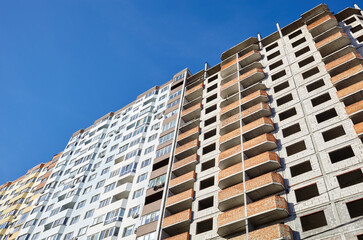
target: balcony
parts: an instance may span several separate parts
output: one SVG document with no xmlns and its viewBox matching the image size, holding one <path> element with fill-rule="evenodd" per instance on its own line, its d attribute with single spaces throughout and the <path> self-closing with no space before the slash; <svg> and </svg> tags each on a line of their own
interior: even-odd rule
<svg viewBox="0 0 363 240">
<path fill-rule="evenodd" d="M 243 109 L 247 109 L 259 103 L 263 102 L 267 102 L 269 101 L 269 97 L 267 93 L 263 90 L 259 90 L 241 99 L 241 105 Z"/>
<path fill-rule="evenodd" d="M 265 152 L 261 154 L 251 158 L 245 160 L 245 170 L 248 175 L 248 176 L 253 177 L 259 176 L 268 172 L 270 172 L 277 169 L 281 167 L 280 163 L 280 159 L 278 155 L 276 153 L 272 152 Z"/>
<path fill-rule="evenodd" d="M 334 30 L 322 34 L 323 36 L 317 38 L 324 38 L 316 43 L 315 45 L 318 50 L 321 54 L 324 57 L 340 49 L 349 44 L 350 44 L 350 41 L 347 35 L 343 31 L 339 29 L 340 30 L 332 29 Z"/>
<path fill-rule="evenodd" d="M 241 112 L 242 119 L 245 123 L 249 123 L 263 117 L 267 117 L 271 115 L 271 110 L 268 104 L 266 103 L 260 103 L 256 105 L 245 110 Z"/>
<path fill-rule="evenodd" d="M 192 209 L 188 209 L 183 211 L 164 218 L 162 226 L 164 231 L 170 235 L 173 236 L 186 232 L 189 232 L 190 223 L 192 219 Z"/>
<path fill-rule="evenodd" d="M 219 150 L 221 151 L 225 151 L 225 150 L 241 144 L 241 129 L 239 128 L 235 130 L 224 135 L 220 137 L 219 142 Z"/>
<path fill-rule="evenodd" d="M 222 121 L 220 125 L 220 135 L 223 135 L 240 127 L 240 120 L 241 122 L 240 114 L 236 114 Z"/>
<path fill-rule="evenodd" d="M 198 138 L 200 131 L 200 127 L 198 126 L 194 128 L 182 133 L 178 135 L 177 140 L 179 144 L 184 144 L 191 141 L 192 140 L 196 140 L 194 139 Z"/>
<path fill-rule="evenodd" d="M 235 94 L 239 91 L 239 87 L 238 85 L 239 79 L 237 78 L 235 78 L 222 85 L 221 90 L 221 97 L 225 99 L 226 98 Z"/>
<path fill-rule="evenodd" d="M 242 88 L 246 88 L 260 81 L 265 78 L 265 74 L 263 70 L 260 68 L 255 68 L 241 75 L 240 76 L 239 78 L 242 86 L 244 87 Z"/>
<path fill-rule="evenodd" d="M 183 132 L 185 132 L 191 130 L 191 129 L 196 127 L 199 126 L 200 122 L 200 119 L 193 119 L 193 120 L 186 122 L 181 122 L 180 125 L 179 130 Z"/>
<path fill-rule="evenodd" d="M 325 65 L 326 70 L 329 72 L 330 72 L 339 66 L 343 66 L 346 63 L 354 59 L 361 58 L 362 58 L 359 53 L 355 52 L 350 52 L 326 64 Z"/>
<path fill-rule="evenodd" d="M 241 162 L 227 168 L 220 171 L 218 175 L 218 181 L 219 179 L 218 186 L 219 188 L 224 189 L 231 186 L 241 182 L 243 181 L 242 162 Z"/>
<path fill-rule="evenodd" d="M 191 101 L 199 96 L 201 96 L 203 91 L 204 85 L 205 84 L 201 83 L 199 84 L 194 87 L 190 89 L 185 92 L 185 99 L 189 101 Z"/>
<path fill-rule="evenodd" d="M 265 133 L 268 133 L 274 131 L 274 124 L 272 120 L 270 118 L 266 117 L 263 117 L 261 118 L 246 125 L 245 125 L 242 127 L 243 131 L 243 136 L 247 139 L 251 139 L 261 135 Z"/>
<path fill-rule="evenodd" d="M 363 76 L 363 65 L 361 64 L 359 64 L 352 67 L 353 66 L 346 66 L 344 67 L 345 71 L 332 77 L 331 80 L 331 81 L 334 85 L 338 85 L 339 84 L 344 86 L 348 86 L 356 83 L 360 81 L 362 81 L 361 80 Z M 349 69 L 347 70 L 345 70 L 345 69 Z"/>
<path fill-rule="evenodd" d="M 263 83 L 258 82 L 258 83 L 252 85 L 246 88 L 241 89 L 241 96 L 244 97 L 245 97 L 259 90 L 266 90 L 267 88 L 265 84 Z"/>
<path fill-rule="evenodd" d="M 193 154 L 193 155 L 179 161 L 173 163 L 173 167 L 172 168 L 173 174 L 177 175 L 178 176 L 185 174 L 191 171 L 195 170 L 195 167 L 198 162 L 198 156 L 197 154 Z"/>
<path fill-rule="evenodd" d="M 361 92 L 363 88 L 363 81 L 358 82 L 348 87 L 342 89 L 338 91 L 337 90 L 337 95 L 340 100 L 343 101 L 347 99 L 348 98 L 354 98 L 353 95 L 357 95 L 357 94 L 361 95 L 362 94 Z M 362 96 L 360 96 L 360 99 L 362 99 Z"/>
<path fill-rule="evenodd" d="M 244 189 L 243 182 L 240 183 L 232 186 L 222 190 L 218 192 L 218 209 L 221 211 L 226 211 L 226 210 L 234 208 L 238 206 L 242 206 L 244 203 Z"/>
<path fill-rule="evenodd" d="M 221 75 L 223 78 L 231 74 L 236 71 L 237 71 L 237 60 L 235 56 L 232 56 L 229 61 L 230 62 L 224 63 L 222 61 L 221 71 Z"/>
<path fill-rule="evenodd" d="M 249 52 L 238 58 L 239 63 L 241 67 L 247 66 L 248 65 L 252 63 L 261 59 L 261 55 L 259 51 L 253 50 Z"/>
<path fill-rule="evenodd" d="M 175 195 L 171 196 L 168 197 L 166 203 L 166 207 L 170 212 L 174 213 L 182 211 L 192 207 L 192 202 L 194 198 L 194 193 L 193 189 L 189 189 L 189 190 L 183 192 Z"/>
<path fill-rule="evenodd" d="M 202 104 L 201 103 L 194 105 L 194 106 L 187 109 L 182 112 L 181 117 L 183 120 L 183 121 L 187 122 L 200 117 L 201 110 L 202 108 Z"/>
<path fill-rule="evenodd" d="M 277 148 L 277 143 L 275 137 L 271 134 L 263 134 L 244 143 L 243 144 L 243 148 L 244 152 L 248 157 L 252 157 L 264 152 L 273 150 L 273 149 Z"/>
<path fill-rule="evenodd" d="M 354 125 L 354 129 L 358 136 L 359 137 L 361 138 L 363 135 L 363 122 L 359 122 L 361 123 L 358 123 Z"/>
<path fill-rule="evenodd" d="M 188 240 L 190 239 L 190 235 L 189 232 L 185 232 L 183 233 L 182 233 L 172 237 L 164 238 L 164 240 Z"/>
<path fill-rule="evenodd" d="M 249 232 L 248 235 L 249 239 L 284 239 L 289 240 L 293 239 L 293 235 L 292 231 L 289 226 L 288 226 L 284 224 L 277 224 L 270 226 L 260 229 Z M 230 240 L 248 240 L 246 234 L 231 238 Z"/>
<path fill-rule="evenodd" d="M 350 118 L 351 118 L 361 113 L 362 113 L 363 109 L 363 100 L 360 100 L 360 101 L 346 107 L 345 108 L 346 111 Z"/>
<path fill-rule="evenodd" d="M 261 225 L 269 222 L 287 217 L 289 213 L 288 210 L 288 206 L 286 201 L 284 198 L 277 196 L 271 196 L 271 197 L 255 202 L 251 203 L 247 205 L 247 215 L 250 222 L 254 225 Z M 246 227 L 245 220 L 245 208 L 244 206 L 238 207 L 228 211 L 220 214 L 217 219 L 217 226 L 218 228 L 217 233 L 221 236 L 225 236 L 230 235 L 234 233 L 243 231 Z"/>
<path fill-rule="evenodd" d="M 338 25 L 338 22 L 335 17 L 331 14 L 324 16 L 321 18 L 308 25 L 307 27 L 310 32 L 313 36 L 317 36 L 317 35 L 326 31 L 332 28 L 333 27 Z"/>
<path fill-rule="evenodd" d="M 199 140 L 197 139 L 194 140 L 188 143 L 177 147 L 175 151 L 175 156 L 179 159 L 185 158 L 197 152 L 197 150 L 199 146 Z"/>
<path fill-rule="evenodd" d="M 201 95 L 196 98 L 190 101 L 188 101 L 185 99 L 183 103 L 183 109 L 187 109 L 192 107 L 197 104 L 201 103 L 203 98 L 202 99 L 202 95 Z"/>
<path fill-rule="evenodd" d="M 239 113 L 240 101 L 238 100 L 222 108 L 221 109 L 220 116 L 221 120 L 223 120 L 238 113 Z"/>
<path fill-rule="evenodd" d="M 242 158 L 241 145 L 239 145 L 234 147 L 220 153 L 219 156 L 218 161 L 219 159 L 219 167 L 220 169 L 224 169 L 237 163 L 242 161 Z"/>
<path fill-rule="evenodd" d="M 169 189 L 171 191 L 176 194 L 193 188 L 195 179 L 195 171 L 193 171 L 188 173 L 187 173 L 178 177 L 174 178 L 170 180 Z"/>
</svg>

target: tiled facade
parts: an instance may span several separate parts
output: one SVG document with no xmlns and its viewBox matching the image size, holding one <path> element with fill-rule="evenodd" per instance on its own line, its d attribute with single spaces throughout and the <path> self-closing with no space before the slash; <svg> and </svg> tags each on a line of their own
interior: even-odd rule
<svg viewBox="0 0 363 240">
<path fill-rule="evenodd" d="M 155 87 L 137 97 L 132 103 L 95 121 L 93 125 L 74 133 L 65 149 L 46 164 L 41 164 L 31 170 L 23 177 L 0 187 L 0 240 L 76 240 L 126 239 L 149 240 L 160 239 L 177 240 L 212 239 L 363 239 L 363 148 L 362 144 L 363 130 L 363 59 L 363 13 L 355 4 L 334 15 L 324 3 L 305 13 L 296 21 L 282 28 L 277 23 L 277 31 L 266 37 L 251 37 L 222 53 L 221 62 L 213 67 L 206 64 L 204 69 L 194 74 L 185 69 L 173 76 L 172 80 L 160 87 Z"/>
</svg>

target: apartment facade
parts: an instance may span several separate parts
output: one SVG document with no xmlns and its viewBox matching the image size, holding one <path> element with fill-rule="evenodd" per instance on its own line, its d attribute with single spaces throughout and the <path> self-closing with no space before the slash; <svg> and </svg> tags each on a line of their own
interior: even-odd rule
<svg viewBox="0 0 363 240">
<path fill-rule="evenodd" d="M 77 239 L 98 240 L 109 238 L 146 240 L 161 239 L 176 240 L 209 239 L 363 239 L 363 148 L 362 144 L 363 120 L 363 59 L 363 14 L 358 6 L 349 7 L 335 14 L 324 3 L 305 13 L 296 21 L 282 28 L 277 24 L 277 31 L 266 37 L 251 37 L 222 53 L 221 62 L 212 67 L 206 64 L 204 69 L 194 74 L 187 69 L 175 74 L 171 80 L 142 94 L 132 103 L 95 121 L 92 126 L 74 133 L 63 152 L 50 161 L 51 167 L 38 166 L 21 179 L 1 186 L 0 239 L 39 240 Z M 18 195 L 30 177 L 38 184 L 27 188 L 27 194 L 21 197 L 22 205 L 17 206 Z"/>
</svg>

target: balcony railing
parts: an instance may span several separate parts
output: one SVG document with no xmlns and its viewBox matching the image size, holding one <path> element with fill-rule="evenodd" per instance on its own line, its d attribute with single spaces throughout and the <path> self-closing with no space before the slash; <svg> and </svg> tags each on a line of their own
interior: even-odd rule
<svg viewBox="0 0 363 240">
<path fill-rule="evenodd" d="M 186 100 L 190 101 L 201 95 L 203 91 L 204 85 L 205 84 L 201 83 L 196 86 L 190 89 L 185 92 L 185 99 L 188 99 Z"/>
<path fill-rule="evenodd" d="M 307 27 L 310 32 L 313 36 L 317 36 L 318 34 L 322 33 L 331 28 L 339 24 L 335 17 L 331 14 L 329 14 L 308 25 Z"/>
<path fill-rule="evenodd" d="M 188 209 L 183 211 L 164 218 L 162 226 L 164 231 L 165 231 L 170 235 L 174 235 L 174 236 L 184 232 L 188 232 L 189 230 L 190 224 L 192 217 L 192 209 Z"/>
<path fill-rule="evenodd" d="M 350 68 L 339 74 L 338 74 L 331 78 L 331 82 L 335 85 L 339 84 L 343 84 L 343 82 L 347 82 L 344 84 L 347 85 L 353 84 L 359 81 L 361 81 L 361 77 L 358 77 L 361 75 L 363 75 L 363 65 L 361 64 L 355 66 Z M 354 79 L 353 78 L 353 77 L 358 75 L 358 74 L 360 75 Z"/>
<path fill-rule="evenodd" d="M 175 156 L 180 159 L 191 155 L 192 154 L 196 153 L 197 150 L 199 146 L 199 140 L 197 139 L 193 140 L 192 141 L 185 144 L 177 147 L 175 151 Z"/>
<path fill-rule="evenodd" d="M 244 152 L 248 157 L 252 157 L 264 152 L 273 150 L 277 147 L 277 143 L 275 137 L 271 134 L 263 134 L 244 143 L 243 144 L 243 148 Z"/>
<path fill-rule="evenodd" d="M 224 169 L 237 163 L 242 161 L 241 145 L 239 145 L 234 147 L 220 153 L 219 156 L 218 160 L 219 162 L 219 167 L 220 169 Z"/>
<path fill-rule="evenodd" d="M 241 130 L 242 129 L 238 128 L 220 137 L 219 142 L 219 147 L 220 151 L 223 151 L 230 148 L 241 144 Z"/>
<path fill-rule="evenodd" d="M 259 51 L 255 50 L 253 50 L 249 52 L 238 58 L 239 63 L 241 66 L 242 67 L 246 66 L 256 61 L 261 59 L 261 55 Z"/>
<path fill-rule="evenodd" d="M 353 59 L 358 58 L 362 58 L 360 54 L 356 52 L 350 52 L 346 54 L 326 64 L 325 63 L 325 67 L 328 72 L 337 67 L 347 62 L 348 62 Z"/>
<path fill-rule="evenodd" d="M 247 173 L 250 177 L 255 177 L 263 174 L 277 169 L 281 167 L 280 163 L 280 159 L 278 155 L 276 153 L 272 152 L 265 152 L 261 154 L 251 158 L 245 160 L 245 169 Z"/>
<path fill-rule="evenodd" d="M 260 81 L 265 78 L 265 74 L 263 70 L 260 68 L 255 68 L 243 74 L 239 77 L 241 84 L 244 88 L 246 88 Z"/>
<path fill-rule="evenodd" d="M 363 133 L 363 122 L 361 122 L 354 125 L 354 127 L 355 131 L 359 137 L 362 137 Z"/>
<path fill-rule="evenodd" d="M 176 213 L 174 212 L 179 212 L 187 209 L 191 207 L 194 196 L 194 190 L 192 189 L 188 189 L 190 190 L 187 190 L 178 194 L 171 196 L 168 197 L 166 203 L 166 208 L 171 212 Z"/>
<path fill-rule="evenodd" d="M 351 42 L 350 41 L 347 35 L 341 30 L 337 32 L 316 43 L 315 45 L 316 47 L 322 55 L 324 57 L 336 51 L 349 44 Z"/>
<path fill-rule="evenodd" d="M 187 190 L 193 188 L 194 183 L 195 179 L 195 171 L 194 171 L 187 173 L 178 177 L 171 179 L 169 187 L 169 190 L 173 192 L 174 194 L 182 192 Z"/>
<path fill-rule="evenodd" d="M 337 95 L 340 100 L 342 101 L 351 96 L 362 91 L 363 89 L 363 81 L 361 81 L 352 85 L 342 89 L 338 91 L 337 90 Z"/>
<path fill-rule="evenodd" d="M 179 234 L 175 236 L 166 238 L 163 240 L 188 240 L 190 239 L 190 235 L 189 232 L 185 232 L 180 234 Z"/>
<path fill-rule="evenodd" d="M 221 97 L 225 99 L 226 98 L 237 93 L 239 89 L 238 85 L 239 79 L 237 78 L 235 78 L 222 85 L 221 90 Z"/>
<path fill-rule="evenodd" d="M 266 103 L 260 103 L 258 104 L 253 106 L 247 109 L 242 111 L 241 114 L 242 118 L 245 123 L 249 123 L 258 119 L 262 117 L 267 117 L 271 115 L 271 110 L 268 104 Z"/>
<path fill-rule="evenodd" d="M 183 121 L 187 122 L 193 119 L 199 118 L 200 117 L 200 113 L 202 108 L 202 104 L 200 103 L 195 105 L 194 106 L 187 109 L 182 112 L 182 116 Z"/>
<path fill-rule="evenodd" d="M 242 164 L 241 162 L 227 168 L 220 171 L 218 175 L 218 184 L 219 188 L 224 189 L 231 186 L 241 182 L 243 181 Z"/>
<path fill-rule="evenodd" d="M 195 167 L 198 162 L 198 156 L 197 154 L 193 154 L 193 155 L 179 161 L 173 163 L 173 165 L 172 170 L 175 175 L 179 176 L 187 173 L 195 169 Z"/>
<path fill-rule="evenodd" d="M 272 120 L 270 118 L 266 117 L 263 117 L 246 125 L 242 127 L 243 131 L 243 136 L 247 139 L 251 139 L 266 133 L 272 132 L 274 129 L 274 124 Z"/>
<path fill-rule="evenodd" d="M 248 235 L 249 239 L 282 239 L 291 240 L 293 239 L 293 235 L 292 231 L 289 226 L 288 226 L 284 224 L 277 224 L 273 225 L 256 230 L 249 232 Z M 248 240 L 246 235 L 239 235 L 241 236 L 234 237 L 229 240 Z"/>
<path fill-rule="evenodd" d="M 199 135 L 200 131 L 200 127 L 198 126 L 196 127 L 178 135 L 177 140 L 179 143 L 180 144 L 184 144 L 192 140 L 196 139 Z"/>
<path fill-rule="evenodd" d="M 243 109 L 247 109 L 259 103 L 263 102 L 267 102 L 269 101 L 269 97 L 265 90 L 259 90 L 255 92 L 243 98 L 242 97 L 241 104 Z"/>
</svg>

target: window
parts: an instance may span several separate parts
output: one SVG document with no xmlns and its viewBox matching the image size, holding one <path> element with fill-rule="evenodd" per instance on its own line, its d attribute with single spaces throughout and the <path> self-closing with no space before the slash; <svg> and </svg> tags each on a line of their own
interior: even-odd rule
<svg viewBox="0 0 363 240">
<path fill-rule="evenodd" d="M 126 160 L 130 159 L 131 158 L 136 156 L 140 156 L 141 152 L 141 149 L 136 149 L 126 154 L 125 159 Z"/>
<path fill-rule="evenodd" d="M 325 217 L 324 211 L 320 211 L 315 213 L 300 217 L 300 221 L 302 226 L 303 231 L 306 231 L 314 229 L 328 225 Z"/>
<path fill-rule="evenodd" d="M 322 132 L 322 135 L 325 142 L 327 142 L 344 135 L 346 134 L 343 127 L 341 126 L 339 126 L 332 129 L 328 130 L 324 132 Z"/>
<path fill-rule="evenodd" d="M 290 40 L 295 37 L 301 34 L 302 34 L 302 33 L 301 29 L 300 29 L 296 31 L 288 36 L 288 37 Z"/>
<path fill-rule="evenodd" d="M 80 229 L 79 228 L 78 236 L 81 236 L 86 234 L 88 226 L 84 227 Z"/>
<path fill-rule="evenodd" d="M 175 97 L 180 95 L 182 92 L 182 90 L 180 90 L 174 93 L 169 96 L 169 100 Z"/>
<path fill-rule="evenodd" d="M 64 240 L 71 240 L 72 236 L 73 236 L 73 232 L 72 232 L 65 234 L 65 235 L 63 239 Z"/>
<path fill-rule="evenodd" d="M 278 44 L 276 41 L 275 43 L 270 45 L 267 47 L 266 48 L 266 52 L 267 52 L 277 47 L 278 45 Z"/>
<path fill-rule="evenodd" d="M 85 214 L 84 220 L 85 219 L 92 217 L 94 212 L 94 209 L 87 211 Z"/>
<path fill-rule="evenodd" d="M 148 142 L 152 141 L 156 139 L 158 134 L 156 134 L 158 133 L 154 134 L 148 138 Z"/>
<path fill-rule="evenodd" d="M 170 108 L 178 104 L 179 104 L 180 100 L 180 98 L 176 100 L 171 103 L 167 104 L 167 107 L 165 108 Z"/>
<path fill-rule="evenodd" d="M 206 120 L 204 126 L 207 126 L 211 124 L 216 122 L 216 117 L 214 117 L 216 116 L 212 117 Z"/>
<path fill-rule="evenodd" d="M 304 141 L 299 141 L 301 142 L 298 142 L 287 147 L 286 148 L 287 155 L 290 156 L 298 153 L 306 149 L 306 146 Z"/>
<path fill-rule="evenodd" d="M 70 225 L 77 223 L 80 217 L 79 215 L 74 217 L 71 219 Z"/>
<path fill-rule="evenodd" d="M 166 179 L 166 174 L 165 174 L 163 175 L 162 175 L 152 179 L 153 180 L 150 180 L 149 184 L 149 188 L 155 187 L 156 186 L 160 186 L 165 183 Z"/>
<path fill-rule="evenodd" d="M 276 62 L 272 64 L 271 64 L 269 68 L 270 68 L 270 71 L 282 65 L 284 63 L 282 62 L 284 61 L 280 60 Z"/>
<path fill-rule="evenodd" d="M 309 70 L 303 73 L 302 74 L 303 79 L 306 79 L 318 73 L 319 73 L 319 71 L 318 67 L 316 67 L 314 68 Z"/>
<path fill-rule="evenodd" d="M 135 199 L 143 195 L 143 188 L 141 189 L 136 190 L 133 194 L 133 199 Z"/>
<path fill-rule="evenodd" d="M 329 153 L 329 155 L 330 159 L 333 164 L 344 160 L 355 156 L 355 155 L 351 147 L 352 146 L 346 146 L 346 147 L 339 149 Z"/>
<path fill-rule="evenodd" d="M 113 145 L 110 150 L 111 151 L 115 150 L 116 148 L 117 150 L 118 144 L 115 145 Z"/>
<path fill-rule="evenodd" d="M 140 223 L 141 221 L 140 225 L 143 225 L 147 224 L 151 222 L 158 221 L 159 217 L 159 212 L 160 214 L 159 210 L 154 212 L 153 212 L 145 215 L 141 217 Z"/>
<path fill-rule="evenodd" d="M 290 94 L 292 93 L 288 94 L 276 100 L 277 106 L 280 106 L 293 100 L 292 94 Z"/>
<path fill-rule="evenodd" d="M 167 146 L 160 149 L 156 151 L 156 158 L 168 153 L 171 151 L 172 146 L 171 144 Z"/>
<path fill-rule="evenodd" d="M 289 87 L 289 82 L 287 81 L 285 82 L 284 82 L 274 87 L 274 92 L 276 93 L 283 90 L 284 89 Z"/>
<path fill-rule="evenodd" d="M 204 135 L 204 139 L 207 139 L 212 137 L 216 135 L 216 129 L 212 129 L 214 130 L 211 130 L 205 133 Z"/>
<path fill-rule="evenodd" d="M 331 108 L 333 109 L 330 109 L 321 113 L 316 115 L 317 122 L 320 123 L 330 119 L 337 116 L 337 112 L 336 112 L 335 108 Z"/>
<path fill-rule="evenodd" d="M 213 229 L 213 218 L 209 219 L 208 219 L 197 223 L 196 235 L 197 234 L 203 233 L 209 231 Z"/>
<path fill-rule="evenodd" d="M 105 185 L 104 193 L 108 192 L 114 189 L 116 184 L 115 182 L 110 184 L 106 186 Z"/>
<path fill-rule="evenodd" d="M 110 198 L 100 201 L 99 206 L 99 208 L 105 207 L 105 206 L 109 205 L 111 198 Z"/>
<path fill-rule="evenodd" d="M 291 167 L 290 168 L 291 176 L 294 177 L 307 172 L 311 171 L 312 169 L 311 165 L 309 160 L 304 162 L 303 162 L 299 164 L 295 165 Z"/>
<path fill-rule="evenodd" d="M 213 168 L 215 165 L 215 159 L 211 159 L 213 160 L 210 160 L 206 162 L 202 163 L 201 170 L 204 171 L 208 169 Z"/>
<path fill-rule="evenodd" d="M 200 190 L 208 188 L 214 185 L 214 177 L 210 177 L 210 178 L 203 180 L 200 182 Z"/>
<path fill-rule="evenodd" d="M 274 58 L 280 55 L 280 51 L 277 51 L 267 56 L 267 60 L 269 61 Z"/>
<path fill-rule="evenodd" d="M 306 40 L 304 36 L 303 38 L 301 38 L 298 40 L 292 43 L 292 47 L 294 48 L 305 42 L 306 42 Z"/>
<path fill-rule="evenodd" d="M 209 197 L 199 201 L 198 204 L 198 211 L 200 211 L 208 208 L 213 207 L 213 200 L 214 200 L 213 196 L 211 197 Z"/>
<path fill-rule="evenodd" d="M 156 240 L 156 232 L 151 232 L 153 233 L 149 233 L 144 235 L 137 238 L 136 240 Z"/>
<path fill-rule="evenodd" d="M 308 46 L 300 50 L 295 53 L 295 56 L 298 57 L 310 51 L 310 49 Z"/>
<path fill-rule="evenodd" d="M 125 237 L 130 235 L 133 234 L 134 225 L 130 225 L 132 226 L 125 227 L 123 232 L 122 237 Z"/>
<path fill-rule="evenodd" d="M 212 96 L 208 97 L 207 96 L 206 103 L 208 103 L 216 99 L 217 99 L 217 94 L 213 94 Z"/>
<path fill-rule="evenodd" d="M 80 202 L 79 202 L 76 209 L 79 209 L 85 206 L 86 201 L 85 200 Z"/>
<path fill-rule="evenodd" d="M 131 217 L 138 214 L 139 212 L 140 206 L 139 205 L 137 206 L 130 208 L 127 216 L 130 217 Z"/>
<path fill-rule="evenodd" d="M 280 121 L 282 121 L 293 116 L 297 114 L 296 110 L 293 106 L 293 108 L 287 110 L 279 114 Z"/>
<path fill-rule="evenodd" d="M 295 190 L 295 194 L 297 202 L 299 202 L 307 200 L 319 195 L 319 191 L 318 190 L 316 182 L 315 184 L 314 184 L 298 189 Z"/>
<path fill-rule="evenodd" d="M 216 110 L 217 109 L 217 105 L 213 105 L 213 106 L 206 108 L 205 113 L 206 114 L 210 113 Z"/>
<path fill-rule="evenodd" d="M 92 196 L 92 197 L 90 201 L 90 203 L 92 203 L 98 201 L 98 200 L 100 196 L 100 194 L 99 194 Z"/>
<path fill-rule="evenodd" d="M 172 132 L 170 133 L 165 135 L 159 138 L 159 145 L 164 143 L 168 141 L 173 139 L 174 135 L 174 132 Z"/>
<path fill-rule="evenodd" d="M 92 186 L 85 188 L 83 192 L 83 194 L 85 194 L 89 193 L 92 188 Z"/>
<path fill-rule="evenodd" d="M 151 162 L 151 158 L 144 160 L 141 164 L 141 168 L 143 168 L 149 165 L 150 165 Z"/>
<path fill-rule="evenodd" d="M 311 100 L 313 107 L 317 106 L 325 102 L 330 100 L 331 98 L 329 94 L 330 93 L 326 93 L 324 94 L 314 98 Z"/>
<path fill-rule="evenodd" d="M 287 137 L 301 131 L 301 129 L 299 123 L 298 123 L 296 124 L 295 124 L 282 130 L 282 133 L 284 137 Z"/>
<path fill-rule="evenodd" d="M 360 199 L 346 203 L 346 204 L 350 217 L 353 218 L 361 216 L 363 216 L 363 198 L 361 199 Z"/>
<path fill-rule="evenodd" d="M 212 86 L 207 88 L 207 93 L 217 88 L 217 86 L 219 85 L 215 84 Z"/>
<path fill-rule="evenodd" d="M 339 185 L 341 189 L 358 184 L 363 182 L 363 176 L 362 171 L 361 169 L 357 169 L 337 176 L 337 178 Z"/>
<path fill-rule="evenodd" d="M 137 182 L 137 183 L 141 182 L 146 179 L 147 179 L 147 177 L 148 173 L 145 173 L 143 174 L 139 176 L 138 175 Z"/>
<path fill-rule="evenodd" d="M 312 56 L 310 57 L 309 57 L 303 60 L 298 63 L 299 67 L 301 68 L 305 66 L 314 61 L 314 57 Z"/>
<path fill-rule="evenodd" d="M 173 127 L 175 127 L 177 119 L 176 121 L 176 119 L 172 121 L 163 126 L 162 131 L 163 132 Z"/>
<path fill-rule="evenodd" d="M 154 151 L 154 146 L 155 145 L 151 146 L 145 149 L 144 154 L 146 154 L 150 153 Z"/>
<path fill-rule="evenodd" d="M 308 92 L 310 92 L 319 88 L 325 85 L 323 80 L 321 79 L 319 80 L 314 82 L 306 86 Z"/>
<path fill-rule="evenodd" d="M 211 144 L 203 148 L 203 155 L 206 154 L 207 154 L 215 150 L 216 148 L 216 144 L 214 143 L 212 144 Z"/>
<path fill-rule="evenodd" d="M 272 81 L 274 81 L 286 75 L 286 71 L 284 70 L 281 71 L 272 75 L 271 77 Z"/>
<path fill-rule="evenodd" d="M 110 171 L 110 167 L 106 167 L 108 168 L 103 169 L 101 173 L 101 176 L 109 172 Z"/>
</svg>

